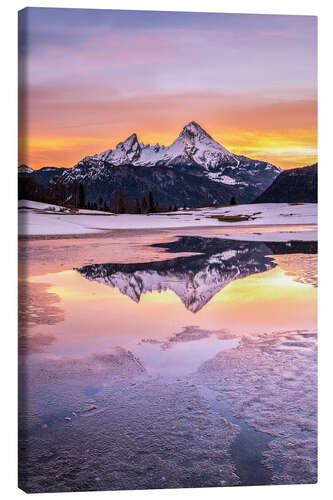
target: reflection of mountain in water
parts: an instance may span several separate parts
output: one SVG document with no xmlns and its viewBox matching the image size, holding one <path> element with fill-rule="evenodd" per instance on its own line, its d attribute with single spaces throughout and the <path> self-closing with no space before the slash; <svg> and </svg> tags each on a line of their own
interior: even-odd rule
<svg viewBox="0 0 333 500">
<path fill-rule="evenodd" d="M 170 259 L 158 262 L 123 264 L 97 264 L 75 269 L 83 276 L 89 280 L 96 281 L 112 287 L 117 287 L 120 292 L 128 296 L 134 301 L 139 302 L 142 294 L 153 291 L 172 290 L 177 294 L 187 309 L 195 313 L 199 311 L 217 293 L 234 280 L 272 269 L 276 265 L 268 255 L 290 253 L 316 253 L 316 243 L 310 242 L 265 243 L 226 240 L 215 238 L 181 237 L 177 242 L 153 245 L 166 248 L 174 253 L 187 251 L 200 253 L 200 255 Z"/>
</svg>

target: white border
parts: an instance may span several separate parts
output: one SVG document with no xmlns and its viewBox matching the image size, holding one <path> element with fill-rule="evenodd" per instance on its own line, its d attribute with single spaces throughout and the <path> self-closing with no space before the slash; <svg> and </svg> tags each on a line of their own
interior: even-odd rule
<svg viewBox="0 0 333 500">
<path fill-rule="evenodd" d="M 88 493 L 54 494 L 47 494 L 52 498 L 88 498 L 94 496 L 128 499 L 168 499 L 171 495 L 175 499 L 202 499 L 209 495 L 211 499 L 224 497 L 232 499 L 244 498 L 250 500 L 290 498 L 297 499 L 330 498 L 331 484 L 332 413 L 330 406 L 332 392 L 329 368 L 333 351 L 330 327 L 332 303 L 332 256 L 332 219 L 333 177 L 332 96 L 333 92 L 331 47 L 332 43 L 333 9 L 327 0 L 311 1 L 304 0 L 284 1 L 234 0 L 230 2 L 207 0 L 201 2 L 194 0 L 160 0 L 156 1 L 138 0 L 109 1 L 105 0 L 43 1 L 29 3 L 13 0 L 2 6 L 0 31 L 2 55 L 1 95 L 2 100 L 0 125 L 1 129 L 1 202 L 2 242 L 0 246 L 2 270 L 1 277 L 1 304 L 5 305 L 1 318 L 2 352 L 1 364 L 3 385 L 0 409 L 2 438 L 0 470 L 4 473 L 1 483 L 1 493 L 6 500 L 20 498 L 25 494 L 16 488 L 17 464 L 16 435 L 17 424 L 16 411 L 16 330 L 17 326 L 16 317 L 16 240 L 17 228 L 16 217 L 17 115 L 16 81 L 17 71 L 17 11 L 27 6 L 51 7 L 110 8 L 146 10 L 160 10 L 284 14 L 319 15 L 319 74 L 320 92 L 319 109 L 320 125 L 319 129 L 320 163 L 319 171 L 320 199 L 320 319 L 319 323 L 320 337 L 320 358 L 319 363 L 320 381 L 319 448 L 320 454 L 319 483 L 314 485 L 251 487 L 216 489 L 192 489 Z"/>
</svg>

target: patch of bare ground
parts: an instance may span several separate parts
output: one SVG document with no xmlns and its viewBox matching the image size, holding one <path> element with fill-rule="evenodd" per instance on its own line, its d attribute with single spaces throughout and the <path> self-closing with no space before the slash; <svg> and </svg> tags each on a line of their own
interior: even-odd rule
<svg viewBox="0 0 333 500">
<path fill-rule="evenodd" d="M 220 222 L 228 222 L 230 223 L 235 222 L 239 222 L 251 220 L 253 220 L 256 218 L 249 215 L 214 215 L 207 217 L 210 218 L 216 219 Z"/>
</svg>

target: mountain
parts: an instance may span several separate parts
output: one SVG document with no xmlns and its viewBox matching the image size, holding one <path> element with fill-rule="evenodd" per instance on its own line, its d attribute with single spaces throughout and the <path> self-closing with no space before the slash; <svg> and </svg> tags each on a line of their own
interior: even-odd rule
<svg viewBox="0 0 333 500">
<path fill-rule="evenodd" d="M 276 266 L 270 255 L 277 253 L 281 254 L 297 252 L 304 253 L 317 253 L 316 242 L 260 243 L 218 239 L 217 238 L 188 237 L 184 236 L 173 242 L 152 245 L 165 248 L 174 253 L 188 251 L 200 253 L 199 255 L 169 259 L 164 261 L 157 261 L 145 263 L 121 264 L 96 264 L 74 269 L 87 279 L 112 287 L 118 288 L 121 293 L 126 295 L 134 301 L 139 302 L 143 294 L 154 291 L 172 290 L 180 299 L 186 308 L 194 313 L 200 311 L 211 299 L 215 295 L 233 281 L 254 274 L 266 271 Z"/>
<path fill-rule="evenodd" d="M 68 169 L 58 167 L 48 166 L 35 170 L 31 168 L 26 165 L 21 165 L 18 169 L 19 178 L 26 177 L 32 178 L 41 184 L 42 186 L 47 187 L 50 181 L 56 177 L 61 175 Z"/>
<path fill-rule="evenodd" d="M 28 166 L 24 164 L 23 164 L 18 167 L 18 174 L 31 174 L 34 170 Z"/>
<path fill-rule="evenodd" d="M 314 164 L 314 165 L 283 171 L 273 182 L 255 201 L 255 203 L 273 203 L 284 202 L 295 203 L 299 202 L 308 203 L 317 203 L 318 180 L 317 179 L 317 169 L 318 163 Z"/>
<path fill-rule="evenodd" d="M 130 164 L 140 166 L 153 166 L 157 165 L 170 166 L 177 164 L 188 165 L 199 165 L 207 169 L 218 166 L 221 162 L 226 161 L 237 165 L 237 157 L 228 151 L 222 146 L 215 141 L 195 122 L 191 122 L 185 126 L 177 139 L 169 147 L 161 146 L 158 143 L 154 146 L 139 144 L 136 134 L 132 134 L 127 140 L 118 144 L 115 150 L 108 150 L 92 157 L 98 160 L 106 161 L 116 166 L 123 164 Z"/>
<path fill-rule="evenodd" d="M 266 189 L 282 170 L 266 162 L 258 161 L 233 154 L 218 143 L 195 122 L 191 122 L 183 128 L 178 138 L 169 146 L 146 145 L 138 141 L 137 135 L 133 134 L 114 148 L 95 155 L 83 158 L 77 165 L 63 172 L 60 178 L 54 182 L 69 185 L 75 183 L 83 183 L 86 189 L 86 201 L 95 202 L 101 196 L 106 202 L 111 199 L 115 190 L 121 188 L 133 199 L 138 198 L 142 192 L 153 191 L 155 200 L 159 203 L 196 206 L 209 203 L 229 204 L 231 197 L 242 203 L 250 202 Z"/>
<path fill-rule="evenodd" d="M 218 253 L 188 257 L 184 257 L 157 262 L 130 264 L 95 264 L 76 269 L 86 279 L 104 284 L 108 286 L 118 288 L 121 293 L 126 295 L 134 301 L 139 302 L 142 295 L 154 291 L 172 290 L 180 299 L 186 308 L 194 313 L 202 309 L 209 301 L 215 295 L 235 279 L 242 278 L 251 274 L 265 271 L 275 266 L 272 260 L 264 255 L 269 253 L 267 248 L 264 244 L 258 245 L 252 244 L 248 245 L 241 242 L 235 242 L 225 241 Z"/>
</svg>

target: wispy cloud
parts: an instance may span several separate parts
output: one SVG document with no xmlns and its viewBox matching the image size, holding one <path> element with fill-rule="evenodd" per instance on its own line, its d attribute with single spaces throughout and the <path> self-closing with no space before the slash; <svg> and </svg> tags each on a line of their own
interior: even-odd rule
<svg viewBox="0 0 333 500">
<path fill-rule="evenodd" d="M 311 149 L 316 145 L 316 18 L 303 16 L 282 16 L 106 11 L 71 9 L 27 9 L 22 19 L 22 54 L 26 61 L 24 79 L 26 91 L 23 95 L 25 132 L 29 137 L 26 162 L 35 167 L 45 163 L 73 164 L 83 155 L 113 146 L 135 130 L 145 141 L 170 142 L 186 122 L 195 119 L 226 145 L 238 149 L 245 146 L 242 137 L 253 133 L 272 138 L 275 133 L 282 139 L 287 132 L 299 138 L 297 130 L 307 130 L 313 137 L 308 145 Z M 294 160 L 287 163 L 281 158 L 285 166 L 292 165 L 299 151 L 296 146 Z M 49 158 L 43 147 L 49 143 Z M 270 150 L 263 146 L 262 153 Z"/>
</svg>

